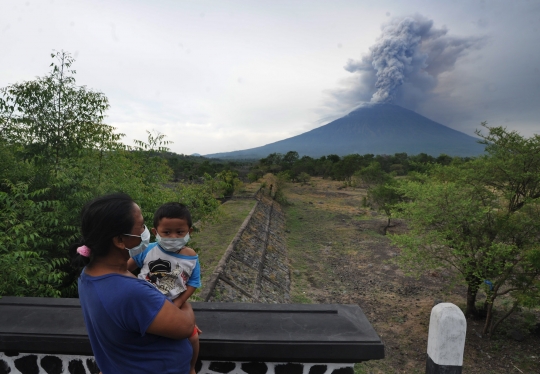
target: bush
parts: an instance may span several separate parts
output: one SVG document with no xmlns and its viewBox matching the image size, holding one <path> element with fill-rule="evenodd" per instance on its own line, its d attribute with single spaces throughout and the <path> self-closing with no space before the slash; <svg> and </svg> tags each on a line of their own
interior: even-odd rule
<svg viewBox="0 0 540 374">
<path fill-rule="evenodd" d="M 297 181 L 303 184 L 307 184 L 311 180 L 311 176 L 308 174 L 304 172 L 301 172 L 296 179 L 297 179 Z"/>
</svg>

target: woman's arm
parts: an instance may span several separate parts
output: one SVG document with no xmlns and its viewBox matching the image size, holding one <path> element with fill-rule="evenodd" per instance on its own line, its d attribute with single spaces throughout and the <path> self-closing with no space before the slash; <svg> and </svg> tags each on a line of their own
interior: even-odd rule
<svg viewBox="0 0 540 374">
<path fill-rule="evenodd" d="M 189 301 L 184 303 L 180 309 L 167 300 L 165 302 L 152 323 L 151 323 L 146 332 L 149 333 L 174 339 L 181 339 L 190 337 L 192 335 L 195 325 L 195 317 Z"/>
<path fill-rule="evenodd" d="M 196 289 L 196 288 L 191 286 L 187 286 L 185 291 L 181 294 L 177 298 L 173 300 L 173 304 L 178 307 L 180 308 L 189 298 L 194 292 Z"/>
</svg>

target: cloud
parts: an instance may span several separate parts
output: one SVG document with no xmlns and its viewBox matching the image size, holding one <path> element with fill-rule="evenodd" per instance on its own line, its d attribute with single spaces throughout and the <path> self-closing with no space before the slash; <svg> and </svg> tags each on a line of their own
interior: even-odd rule
<svg viewBox="0 0 540 374">
<path fill-rule="evenodd" d="M 453 71 L 459 59 L 465 56 L 471 51 L 480 49 L 485 43 L 486 38 L 477 36 L 461 37 L 448 35 L 448 28 L 435 28 L 433 21 L 421 15 L 417 14 L 409 17 L 394 18 L 382 26 L 382 32 L 377 41 L 360 60 L 349 60 L 343 68 L 354 75 L 341 82 L 341 87 L 329 92 L 331 100 L 326 103 L 326 107 L 338 112 L 356 107 L 363 102 L 375 102 L 394 103 L 413 110 L 417 108 L 437 91 L 441 75 Z"/>
</svg>

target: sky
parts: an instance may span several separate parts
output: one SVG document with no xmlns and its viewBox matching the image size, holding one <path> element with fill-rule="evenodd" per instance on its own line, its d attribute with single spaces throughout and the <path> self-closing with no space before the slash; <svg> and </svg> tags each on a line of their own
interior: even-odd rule
<svg viewBox="0 0 540 374">
<path fill-rule="evenodd" d="M 123 143 L 132 144 L 134 139 L 145 140 L 149 131 L 166 135 L 171 151 L 186 154 L 207 154 L 253 148 L 300 134 L 325 124 L 368 102 L 390 102 L 412 110 L 444 125 L 471 135 L 486 120 L 490 126 L 504 126 L 527 137 L 540 132 L 540 0 L 325 0 L 215 0 L 0 0 L 0 87 L 48 75 L 52 50 L 68 52 L 75 56 L 76 83 L 106 94 L 110 104 L 105 122 L 124 134 Z"/>
</svg>

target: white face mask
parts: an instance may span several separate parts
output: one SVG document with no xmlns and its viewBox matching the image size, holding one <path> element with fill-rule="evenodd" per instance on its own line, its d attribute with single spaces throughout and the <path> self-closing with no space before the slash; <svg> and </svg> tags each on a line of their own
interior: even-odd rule
<svg viewBox="0 0 540 374">
<path fill-rule="evenodd" d="M 130 257 L 133 257 L 141 253 L 145 250 L 148 245 L 150 241 L 150 232 L 146 226 L 145 225 L 145 229 L 141 235 L 123 234 L 129 236 L 140 237 L 141 239 L 141 243 L 135 247 L 134 247 L 130 249 L 126 248 L 128 250 Z"/>
<path fill-rule="evenodd" d="M 156 240 L 160 247 L 164 249 L 165 251 L 170 252 L 176 252 L 186 246 L 190 239 L 189 233 L 186 233 L 185 237 L 181 238 L 161 238 L 158 233 L 157 235 L 156 233 Z"/>
</svg>

